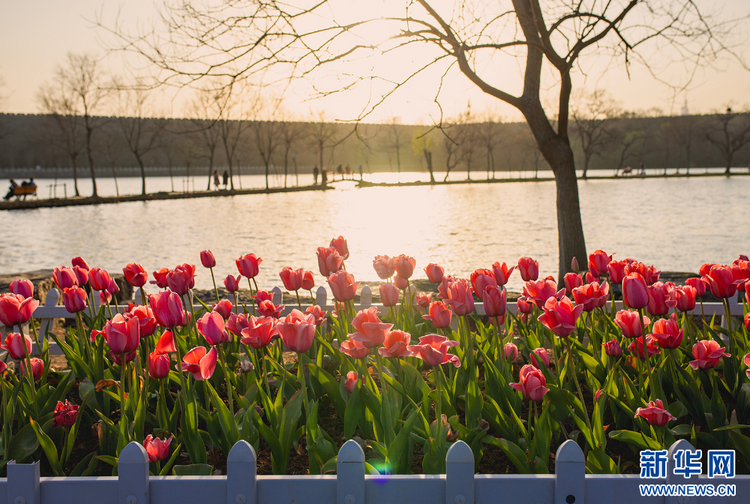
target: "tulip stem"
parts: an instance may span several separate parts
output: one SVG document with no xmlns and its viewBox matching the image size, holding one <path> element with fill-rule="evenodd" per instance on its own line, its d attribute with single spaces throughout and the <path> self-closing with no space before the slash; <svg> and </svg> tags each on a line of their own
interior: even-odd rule
<svg viewBox="0 0 750 504">
<path fill-rule="evenodd" d="M 570 341 L 567 337 L 565 340 L 567 345 L 568 355 L 567 354 L 568 365 L 571 366 L 571 372 L 583 410 L 585 420 L 588 428 L 591 430 L 591 425 L 588 414 L 586 409 L 586 405 L 578 379 L 577 374 L 575 363 L 574 359 L 573 359 Z"/>
<path fill-rule="evenodd" d="M 22 328 L 19 323 L 19 332 L 25 355 L 25 360 L 27 368 L 25 374 L 30 385 L 34 407 L 35 414 L 38 416 L 39 412 L 37 402 L 37 398 L 35 384 L 35 379 L 34 379 L 30 353 L 26 344 L 26 339 Z"/>
<path fill-rule="evenodd" d="M 299 290 L 295 290 L 296 298 L 297 298 L 298 306 L 299 310 L 302 311 L 301 302 L 299 294 Z"/>
<path fill-rule="evenodd" d="M 249 278 L 248 279 L 248 283 L 250 291 L 251 302 L 252 306 L 252 313 L 255 317 L 256 313 L 254 295 L 252 284 Z"/>
<path fill-rule="evenodd" d="M 730 352 L 734 355 L 736 352 L 735 348 L 736 346 L 733 336 L 732 325 L 731 312 L 728 301 L 728 298 L 722 298 L 722 302 L 724 309 L 725 313 L 725 317 L 727 328 L 727 333 L 729 342 L 729 346 Z"/>
<path fill-rule="evenodd" d="M 304 411 L 306 420 L 309 417 L 309 407 L 307 391 L 306 386 L 306 379 L 302 359 L 302 353 L 297 352 L 297 356 L 298 378 L 302 392 Z"/>
<path fill-rule="evenodd" d="M 655 394 L 652 374 L 652 370 L 648 352 L 646 333 L 644 325 L 642 309 L 638 311 L 641 330 L 641 335 L 643 346 L 643 360 L 645 360 L 647 369 L 648 371 L 649 385 L 650 391 L 651 389 L 650 399 L 653 399 Z M 637 348 L 637 342 L 636 344 L 636 350 Z"/>
<path fill-rule="evenodd" d="M 214 289 L 217 301 L 218 304 L 220 301 L 218 291 L 216 284 L 213 268 L 210 268 L 210 272 L 211 272 Z"/>
<path fill-rule="evenodd" d="M 229 373 L 228 372 L 225 353 L 223 347 L 219 346 L 219 355 L 221 363 L 222 369 L 224 373 L 227 388 L 228 404 L 230 413 L 234 416 L 233 403 L 233 392 L 234 388 L 232 385 Z"/>
<path fill-rule="evenodd" d="M 123 352 L 121 355 L 120 370 L 120 381 L 119 388 L 120 402 L 121 422 L 126 421 L 126 414 L 125 393 L 124 391 L 126 366 L 125 363 L 125 359 L 126 353 Z"/>
</svg>

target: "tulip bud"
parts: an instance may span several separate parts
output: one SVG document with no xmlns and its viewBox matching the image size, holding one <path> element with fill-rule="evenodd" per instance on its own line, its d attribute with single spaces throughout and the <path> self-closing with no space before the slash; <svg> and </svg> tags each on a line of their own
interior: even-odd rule
<svg viewBox="0 0 750 504">
<path fill-rule="evenodd" d="M 202 265 L 206 268 L 210 269 L 216 266 L 216 260 L 213 254 L 210 250 L 205 250 L 200 252 L 200 257 Z"/>
</svg>

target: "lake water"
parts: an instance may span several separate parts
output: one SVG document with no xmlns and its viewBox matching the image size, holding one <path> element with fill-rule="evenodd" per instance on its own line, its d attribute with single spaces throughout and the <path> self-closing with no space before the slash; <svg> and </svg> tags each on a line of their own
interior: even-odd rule
<svg viewBox="0 0 750 504">
<path fill-rule="evenodd" d="M 197 287 L 208 288 L 211 284 L 210 273 L 200 265 L 199 251 L 210 248 L 217 259 L 217 281 L 237 272 L 234 260 L 243 254 L 254 253 L 263 259 L 257 280 L 262 289 L 282 285 L 277 274 L 284 265 L 313 270 L 318 285 L 324 282 L 317 269 L 316 249 L 340 234 L 347 238 L 351 255 L 346 268 L 359 280 L 378 280 L 371 263 L 375 255 L 409 254 L 417 259 L 417 277 L 424 278 L 423 268 L 430 262 L 441 263 L 454 276 L 466 277 L 477 268 L 489 268 L 494 261 L 514 263 L 523 255 L 538 259 L 542 275 L 557 274 L 557 235 L 554 182 L 533 182 L 425 187 L 392 187 L 354 188 L 352 182 L 339 182 L 335 191 L 222 197 L 14 211 L 2 213 L 6 237 L 0 243 L 0 273 L 13 273 L 70 264 L 70 258 L 81 255 L 92 265 L 118 272 L 128 262 L 140 262 L 149 272 L 187 262 L 198 264 Z M 750 177 L 594 180 L 579 181 L 582 215 L 588 251 L 603 249 L 619 258 L 632 257 L 666 271 L 696 271 L 703 262 L 729 263 L 741 253 L 750 254 L 750 223 L 747 200 L 750 189 Z M 148 178 L 149 191 L 170 190 L 169 177 Z M 120 193 L 140 191 L 140 179 L 119 179 Z M 259 187 L 265 184 L 261 176 L 244 176 L 243 187 Z M 100 194 L 115 194 L 112 179 L 101 179 Z M 508 288 L 520 291 L 522 279 L 514 272 Z M 370 176 L 370 180 L 396 180 L 396 175 L 382 174 Z M 402 173 L 400 180 L 413 180 L 427 175 Z M 41 194 L 45 195 L 47 181 L 38 180 Z M 195 185 L 203 189 L 206 180 L 197 178 Z M 308 176 L 300 176 L 300 184 L 309 183 Z M 82 193 L 86 195 L 85 182 L 80 183 Z M 176 189 L 180 189 L 181 179 L 175 179 Z"/>
</svg>

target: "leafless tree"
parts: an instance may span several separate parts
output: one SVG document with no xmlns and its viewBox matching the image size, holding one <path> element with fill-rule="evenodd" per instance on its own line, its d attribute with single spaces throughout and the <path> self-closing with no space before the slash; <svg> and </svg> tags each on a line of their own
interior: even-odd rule
<svg viewBox="0 0 750 504">
<path fill-rule="evenodd" d="M 433 167 L 433 151 L 439 142 L 435 134 L 434 129 L 423 129 L 421 128 L 416 130 L 412 139 L 412 146 L 414 153 L 418 155 L 421 154 L 424 156 L 426 163 L 426 167 L 430 176 L 430 182 L 435 183 Z"/>
<path fill-rule="evenodd" d="M 495 149 L 502 144 L 502 137 L 501 132 L 502 118 L 490 111 L 486 111 L 482 118 L 482 121 L 477 125 L 479 140 L 485 152 L 486 158 L 486 165 L 487 179 L 495 178 Z"/>
<path fill-rule="evenodd" d="M 384 128 L 385 133 L 382 137 L 383 147 L 390 162 L 394 154 L 396 155 L 397 172 L 401 173 L 401 151 L 408 143 L 408 135 L 400 123 L 400 118 L 392 117 L 387 122 Z"/>
<path fill-rule="evenodd" d="M 584 163 L 582 178 L 586 179 L 591 159 L 595 156 L 600 156 L 611 141 L 612 133 L 612 119 L 619 114 L 618 107 L 604 90 L 596 90 L 591 93 L 582 92 L 574 94 L 574 100 L 571 107 L 571 115 L 573 119 L 573 129 L 581 145 L 584 157 Z"/>
<path fill-rule="evenodd" d="M 54 120 L 61 138 L 61 142 L 70 161 L 73 172 L 73 181 L 75 196 L 80 196 L 78 185 L 78 157 L 83 149 L 85 143 L 82 134 L 83 126 L 80 118 L 76 113 L 76 108 L 74 104 L 74 99 L 67 89 L 46 85 L 39 91 L 38 100 L 40 109 Z"/>
<path fill-rule="evenodd" d="M 318 155 L 321 174 L 325 170 L 324 155 L 325 148 L 333 148 L 337 142 L 337 138 L 336 125 L 328 120 L 325 112 L 321 111 L 313 115 L 314 121 L 308 124 L 308 132 L 307 136 L 310 146 L 314 148 Z"/>
<path fill-rule="evenodd" d="M 726 163 L 725 173 L 729 175 L 734 156 L 737 152 L 750 142 L 750 113 L 746 112 L 737 113 L 733 111 L 731 107 L 727 107 L 726 112 L 715 114 L 705 133 L 705 138 L 720 152 Z"/>
<path fill-rule="evenodd" d="M 625 64 L 654 62 L 654 55 L 693 69 L 729 50 L 717 35 L 725 35 L 728 27 L 704 17 L 693 0 L 624 0 L 619 2 L 512 0 L 504 2 L 435 2 L 428 0 L 386 4 L 371 18 L 357 17 L 365 8 L 337 16 L 336 4 L 321 0 L 308 3 L 254 1 L 243 4 L 229 2 L 207 6 L 185 2 L 164 11 L 165 29 L 132 37 L 114 27 L 113 32 L 123 37 L 123 47 L 136 51 L 167 72 L 170 80 L 192 81 L 210 75 L 227 75 L 234 79 L 262 79 L 270 65 L 276 65 L 274 75 L 309 77 L 323 66 L 361 61 L 364 56 L 394 54 L 420 45 L 429 47 L 419 52 L 412 66 L 402 65 L 406 74 L 393 77 L 393 67 L 367 66 L 374 70 L 348 73 L 336 80 L 336 90 L 347 90 L 361 82 L 380 87 L 362 108 L 361 117 L 426 69 L 438 64 L 447 72 L 452 64 L 484 92 L 518 109 L 525 118 L 556 179 L 560 275 L 569 270 L 573 256 L 583 265 L 587 260 L 574 159 L 569 136 L 569 108 L 574 72 L 587 67 L 586 59 L 607 54 Z M 556 110 L 544 110 L 542 69 L 546 67 L 556 74 Z M 512 79 L 498 79 L 497 68 L 519 67 L 523 84 L 520 93 L 509 86 Z M 518 62 L 498 66 L 503 58 Z M 375 28 L 383 42 L 372 40 Z M 658 78 L 659 68 L 648 67 Z M 335 91 L 322 88 L 323 95 Z"/>
<path fill-rule="evenodd" d="M 643 142 L 646 134 L 640 130 L 624 129 L 628 126 L 624 127 L 616 128 L 612 130 L 612 143 L 617 146 L 619 153 L 619 158 L 616 167 L 615 175 L 617 176 L 620 169 L 625 167 L 626 161 L 633 156 L 634 152 Z"/>
<path fill-rule="evenodd" d="M 284 187 L 287 188 L 287 179 L 290 157 L 291 155 L 295 166 L 296 185 L 299 186 L 299 176 L 297 168 L 296 159 L 294 155 L 295 150 L 300 144 L 304 144 L 306 131 L 304 123 L 294 121 L 287 115 L 282 112 L 280 116 L 282 120 L 279 123 L 281 142 L 281 150 L 283 151 L 284 165 Z"/>
<path fill-rule="evenodd" d="M 221 89 L 216 89 L 210 85 L 206 85 L 198 89 L 188 107 L 188 116 L 193 127 L 193 131 L 196 135 L 198 142 L 204 150 L 204 156 L 208 160 L 207 191 L 211 189 L 212 176 L 217 148 L 221 139 L 220 129 L 218 125 L 218 121 L 223 112 L 223 101 Z M 197 148 L 197 143 L 192 146 Z"/>
<path fill-rule="evenodd" d="M 697 120 L 697 116 L 685 116 L 675 119 L 674 126 L 676 142 L 681 149 L 685 154 L 685 158 L 686 174 L 689 175 L 690 169 L 692 162 L 692 149 L 695 141 Z M 676 172 L 679 173 L 679 164 Z"/>
</svg>

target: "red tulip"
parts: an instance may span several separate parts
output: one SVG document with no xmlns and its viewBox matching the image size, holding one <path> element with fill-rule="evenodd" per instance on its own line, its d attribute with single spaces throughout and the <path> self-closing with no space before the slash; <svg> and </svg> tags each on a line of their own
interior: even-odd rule
<svg viewBox="0 0 750 504">
<path fill-rule="evenodd" d="M 159 339 L 153 353 L 160 354 L 166 354 L 176 352 L 176 344 L 172 331 L 166 330 Z"/>
<path fill-rule="evenodd" d="M 584 311 L 591 312 L 597 307 L 603 307 L 606 303 L 609 297 L 609 285 L 605 280 L 601 285 L 596 281 L 573 289 L 573 297 L 576 303 L 583 306 Z"/>
<path fill-rule="evenodd" d="M 741 281 L 739 280 L 735 281 L 733 277 L 731 268 L 723 265 L 713 265 L 708 274 L 702 277 L 707 286 L 715 297 L 720 298 L 730 298 L 736 293 L 737 287 Z"/>
<path fill-rule="evenodd" d="M 237 337 L 241 337 L 242 330 L 250 326 L 250 324 L 248 316 L 244 314 L 231 313 L 226 323 L 226 329 Z"/>
<path fill-rule="evenodd" d="M 355 282 L 354 276 L 346 271 L 345 270 L 341 270 L 330 275 L 327 280 L 335 299 L 340 302 L 348 301 L 354 299 L 359 282 Z"/>
<path fill-rule="evenodd" d="M 659 319 L 654 322 L 652 337 L 653 336 L 661 348 L 670 349 L 674 349 L 679 347 L 684 337 L 684 330 L 680 328 L 676 320 L 675 314 L 672 314 L 669 319 Z"/>
<path fill-rule="evenodd" d="M 310 291 L 315 285 L 314 277 L 312 271 L 304 271 L 302 281 L 302 289 Z"/>
<path fill-rule="evenodd" d="M 744 320 L 744 322 L 746 330 L 749 332 L 750 332 L 750 312 L 749 312 L 745 315 Z"/>
<path fill-rule="evenodd" d="M 111 320 L 107 322 L 104 328 L 104 338 L 113 353 L 118 354 L 128 353 L 133 351 L 138 347 L 140 339 L 140 326 L 137 317 L 127 318 L 121 314 L 117 314 Z"/>
<path fill-rule="evenodd" d="M 70 427 L 75 424 L 78 413 L 79 405 L 70 404 L 66 398 L 65 403 L 58 401 L 53 413 L 53 418 L 52 427 Z"/>
<path fill-rule="evenodd" d="M 706 288 L 706 284 L 701 278 L 697 277 L 693 277 L 689 278 L 685 281 L 686 285 L 693 287 L 696 291 L 696 296 L 704 296 Z"/>
<path fill-rule="evenodd" d="M 432 295 L 424 292 L 420 292 L 415 294 L 413 304 L 415 308 L 425 309 L 424 310 L 428 309 L 432 299 Z"/>
<path fill-rule="evenodd" d="M 250 316 L 247 318 L 248 326 L 241 330 L 241 343 L 249 345 L 256 350 L 268 346 L 274 337 L 278 337 L 279 333 L 276 327 L 277 323 L 277 319 L 270 317 L 258 317 Z"/>
<path fill-rule="evenodd" d="M 160 288 L 167 288 L 167 276 L 171 271 L 167 268 L 162 268 L 157 271 L 154 271 L 152 274 L 155 280 L 154 280 L 149 283 L 157 285 Z"/>
<path fill-rule="evenodd" d="M 32 376 L 35 381 L 40 379 L 43 373 L 44 367 L 44 363 L 41 359 L 37 358 L 30 358 L 31 366 Z M 21 376 L 25 376 L 28 366 L 26 359 L 20 361 L 20 370 Z"/>
<path fill-rule="evenodd" d="M 452 276 L 448 275 L 444 275 L 444 276 L 441 282 L 438 286 L 438 294 L 441 300 L 445 300 L 449 297 L 448 292 L 449 287 L 455 282 L 458 281 Z"/>
<path fill-rule="evenodd" d="M 9 327 L 25 324 L 30 320 L 34 312 L 39 305 L 39 301 L 29 297 L 25 299 L 22 295 L 14 294 L 4 294 L 0 296 L 0 322 Z"/>
<path fill-rule="evenodd" d="M 696 302 L 697 290 L 693 287 L 689 285 L 680 286 L 673 289 L 672 293 L 675 303 L 675 308 L 682 312 L 692 311 L 696 306 Z"/>
<path fill-rule="evenodd" d="M 75 273 L 72 268 L 63 266 L 59 267 L 56 267 L 53 272 L 53 279 L 57 285 L 61 290 L 67 288 L 74 287 L 78 286 L 78 281 Z"/>
<path fill-rule="evenodd" d="M 452 309 L 457 316 L 464 316 L 474 312 L 474 302 L 469 281 L 461 279 L 453 282 L 447 286 L 447 297 L 445 301 Z"/>
<path fill-rule="evenodd" d="M 508 267 L 504 261 L 501 266 L 499 262 L 495 262 L 492 266 L 493 275 L 498 286 L 504 286 L 508 282 L 509 278 L 514 270 L 516 266 L 508 268 Z"/>
<path fill-rule="evenodd" d="M 404 279 L 397 274 L 392 278 L 394 279 L 394 283 L 397 288 L 401 290 L 405 290 L 408 286 L 408 280 Z"/>
<path fill-rule="evenodd" d="M 153 311 L 155 317 L 160 326 L 167 328 L 179 326 L 184 326 L 188 323 L 186 315 L 184 311 L 182 302 L 179 295 L 170 291 L 163 291 L 149 296 L 149 303 Z"/>
<path fill-rule="evenodd" d="M 19 333 L 9 333 L 6 337 L 4 345 L 2 348 L 5 349 L 13 360 L 18 360 L 25 359 L 25 357 L 31 353 L 32 347 L 32 341 L 28 335 L 21 336 Z"/>
<path fill-rule="evenodd" d="M 133 350 L 132 352 L 124 354 L 125 358 L 124 361 L 122 358 L 123 354 L 111 352 L 110 350 L 109 355 L 115 364 L 119 366 L 123 365 L 123 362 L 126 364 L 135 360 L 137 354 L 137 350 Z M 93 331 L 92 334 L 93 337 Z"/>
<path fill-rule="evenodd" d="M 163 379 L 168 376 L 170 369 L 171 361 L 168 355 L 153 352 L 148 355 L 148 364 L 149 376 L 153 379 Z"/>
<path fill-rule="evenodd" d="M 625 268 L 628 263 L 628 260 L 619 261 L 611 260 L 607 266 L 607 271 L 609 275 L 611 281 L 615 284 L 620 284 L 625 276 Z"/>
<path fill-rule="evenodd" d="M 386 284 L 381 284 L 379 288 L 380 292 L 381 301 L 384 306 L 396 306 L 399 301 L 399 290 L 394 284 L 390 283 L 384 283 Z"/>
<path fill-rule="evenodd" d="M 257 305 L 257 312 L 264 316 L 270 316 L 275 318 L 279 318 L 284 307 L 283 305 L 275 305 L 273 301 L 273 295 L 266 291 L 259 291 L 254 298 Z"/>
<path fill-rule="evenodd" d="M 731 357 L 731 355 L 725 352 L 725 348 L 720 346 L 719 343 L 713 340 L 700 340 L 693 346 L 692 351 L 695 360 L 688 362 L 693 369 L 708 369 L 716 367 L 722 357 Z"/>
<path fill-rule="evenodd" d="M 524 296 L 518 298 L 517 302 L 517 306 L 518 312 L 524 315 L 530 314 L 533 310 L 533 304 L 529 302 L 528 298 Z"/>
<path fill-rule="evenodd" d="M 610 357 L 620 357 L 622 354 L 622 349 L 617 339 L 613 337 L 613 339 L 602 344 L 604 348 L 606 354 Z"/>
<path fill-rule="evenodd" d="M 612 260 L 612 255 L 607 255 L 607 253 L 601 250 L 596 250 L 595 252 L 589 255 L 589 259 L 588 268 L 594 277 L 598 278 L 604 276 L 608 271 L 607 266 Z"/>
<path fill-rule="evenodd" d="M 435 367 L 447 363 L 451 363 L 456 367 L 460 367 L 461 364 L 459 359 L 456 355 L 448 354 L 448 351 L 451 347 L 460 345 L 458 341 L 450 340 L 446 337 L 434 334 L 424 336 L 420 337 L 418 345 L 411 345 L 407 347 L 413 356 L 421 359 L 430 366 Z"/>
<path fill-rule="evenodd" d="M 148 280 L 148 274 L 143 267 L 139 264 L 134 263 L 130 263 L 123 268 L 123 273 L 127 282 L 131 285 L 135 287 L 141 287 L 145 285 Z"/>
<path fill-rule="evenodd" d="M 102 268 L 94 267 L 89 270 L 90 280 L 90 284 L 93 290 L 101 291 L 106 290 L 110 283 L 111 278 L 108 272 Z"/>
<path fill-rule="evenodd" d="M 639 407 L 636 411 L 634 418 L 641 417 L 645 419 L 649 424 L 663 427 L 671 420 L 677 420 L 669 411 L 665 409 L 663 403 L 660 399 L 657 399 L 648 403 L 646 408 Z"/>
<path fill-rule="evenodd" d="M 289 350 L 304 353 L 309 349 L 315 336 L 315 320 L 313 316 L 304 314 L 295 308 L 283 321 L 279 321 L 276 326 L 283 342 Z"/>
<path fill-rule="evenodd" d="M 434 326 L 438 329 L 448 327 L 450 326 L 452 316 L 452 312 L 445 303 L 439 301 L 431 303 L 429 308 L 428 315 L 422 315 L 424 319 L 432 321 Z"/>
<path fill-rule="evenodd" d="M 429 281 L 434 284 L 438 284 L 441 282 L 444 275 L 444 268 L 434 263 L 429 263 L 425 268 L 425 272 Z"/>
<path fill-rule="evenodd" d="M 518 347 L 513 343 L 508 342 L 504 346 L 504 354 L 506 359 L 508 359 L 515 360 L 518 355 Z"/>
<path fill-rule="evenodd" d="M 566 295 L 572 295 L 573 289 L 579 287 L 583 285 L 583 279 L 580 274 L 574 273 L 568 273 L 564 275 L 564 282 Z"/>
<path fill-rule="evenodd" d="M 335 248 L 331 247 L 327 248 L 323 247 L 319 247 L 317 251 L 318 262 L 320 274 L 327 277 L 332 274 L 341 270 L 344 260 Z"/>
<path fill-rule="evenodd" d="M 750 280 L 750 263 L 747 259 L 742 259 L 742 257 L 734 261 L 731 266 L 734 281 L 740 280 L 738 287 L 740 291 L 745 291 L 745 282 Z"/>
<path fill-rule="evenodd" d="M 196 326 L 198 331 L 210 346 L 214 346 L 226 342 L 230 341 L 230 337 L 225 328 L 224 318 L 217 312 L 205 313 L 201 318 L 196 321 Z"/>
<path fill-rule="evenodd" d="M 506 293 L 505 289 L 501 287 L 488 285 L 482 293 L 482 298 L 485 314 L 489 317 L 504 317 L 506 310 Z"/>
<path fill-rule="evenodd" d="M 746 371 L 746 375 L 750 380 L 750 353 L 749 353 L 744 356 L 743 361 L 746 367 L 749 367 Z M 748 318 L 750 315 L 746 316 L 746 321 Z M 0 370 L 1 373 L 3 371 L 1 370 Z"/>
<path fill-rule="evenodd" d="M 169 446 L 174 436 L 170 436 L 167 440 L 162 440 L 158 438 L 154 438 L 150 433 L 143 441 L 143 445 L 147 452 L 148 456 L 149 462 L 154 462 L 166 459 L 169 455 Z"/>
<path fill-rule="evenodd" d="M 308 306 L 306 310 L 305 309 L 305 314 L 309 315 L 313 315 L 315 321 L 315 325 L 319 326 L 325 321 L 327 316 L 327 312 L 318 306 L 316 305 L 314 306 Z"/>
<path fill-rule="evenodd" d="M 242 256 L 236 260 L 236 263 L 239 273 L 243 276 L 249 279 L 254 278 L 259 272 L 259 266 L 263 260 L 254 254 L 248 254 L 243 256 Z"/>
<path fill-rule="evenodd" d="M 629 338 L 634 338 L 641 337 L 642 333 L 640 319 L 638 312 L 627 310 L 622 310 L 617 312 L 615 318 L 615 322 L 620 328 L 624 337 Z M 643 316 L 643 323 L 644 327 L 651 323 L 649 317 Z"/>
<path fill-rule="evenodd" d="M 632 261 L 627 264 L 624 270 L 628 276 L 635 272 L 639 273 L 647 285 L 651 285 L 658 281 L 661 272 L 655 269 L 654 265 L 648 266 L 644 264 L 636 261 Z"/>
<path fill-rule="evenodd" d="M 373 262 L 373 266 L 377 274 L 381 279 L 385 280 L 390 278 L 394 275 L 395 271 L 395 265 L 393 260 L 389 256 L 385 255 L 379 255 L 374 258 Z"/>
<path fill-rule="evenodd" d="M 358 379 L 358 375 L 356 371 L 349 371 L 347 375 L 345 383 L 345 388 L 350 394 L 353 393 L 355 387 Z"/>
<path fill-rule="evenodd" d="M 140 337 L 142 338 L 150 336 L 155 333 L 157 326 L 158 325 L 152 309 L 148 306 L 136 305 L 131 302 L 128 306 L 128 310 L 124 315 L 137 318 L 139 322 L 140 330 Z"/>
<path fill-rule="evenodd" d="M 202 265 L 206 268 L 210 269 L 216 266 L 216 260 L 211 250 L 205 250 L 200 252 L 200 257 Z"/>
<path fill-rule="evenodd" d="M 279 273 L 280 277 L 285 288 L 289 291 L 297 291 L 302 288 L 303 279 L 305 271 L 302 268 L 295 270 L 288 266 L 285 266 Z"/>
<path fill-rule="evenodd" d="M 522 257 L 518 262 L 518 269 L 523 281 L 527 282 L 532 281 L 537 281 L 539 274 L 539 263 L 531 258 L 529 257 Z"/>
<path fill-rule="evenodd" d="M 184 295 L 188 293 L 190 289 L 194 287 L 195 283 L 196 270 L 196 266 L 186 263 L 181 265 L 176 266 L 174 270 L 170 271 L 167 275 L 167 284 L 172 291 L 180 295 Z"/>
<path fill-rule="evenodd" d="M 188 372 L 193 373 L 194 379 L 200 381 L 210 379 L 215 370 L 216 364 L 218 357 L 218 352 L 214 346 L 208 352 L 205 347 L 200 346 L 192 349 L 183 357 L 182 370 Z"/>
<path fill-rule="evenodd" d="M 90 268 L 88 264 L 83 258 L 79 257 L 76 257 L 71 260 L 72 267 L 79 267 L 87 271 L 90 269 Z"/>
<path fill-rule="evenodd" d="M 416 265 L 416 260 L 412 257 L 401 254 L 393 259 L 396 271 L 401 278 L 408 280 L 412 276 L 414 269 Z"/>
<path fill-rule="evenodd" d="M 519 383 L 510 383 L 509 385 L 518 391 L 522 392 L 524 399 L 531 400 L 537 402 L 541 401 L 543 397 L 549 390 L 546 386 L 546 379 L 542 371 L 528 364 L 522 367 L 519 376 Z"/>
<path fill-rule="evenodd" d="M 523 296 L 534 303 L 540 309 L 542 310 L 547 300 L 552 297 L 560 297 L 564 296 L 564 290 L 557 292 L 557 284 L 550 275 L 543 280 L 533 281 L 527 281 L 523 288 Z"/>
<path fill-rule="evenodd" d="M 643 347 L 643 341 L 642 337 L 640 338 L 636 338 L 632 341 L 628 347 L 628 350 L 639 358 L 641 359 L 645 358 Z M 657 346 L 655 338 L 650 334 L 646 336 L 646 345 L 649 358 L 650 356 L 662 354 Z"/>
<path fill-rule="evenodd" d="M 224 281 L 224 285 L 228 292 L 237 292 L 239 289 L 239 284 L 241 276 L 235 277 L 229 274 Z"/>
<path fill-rule="evenodd" d="M 30 280 L 26 279 L 18 279 L 12 282 L 11 282 L 9 286 L 11 293 L 22 296 L 24 298 L 29 298 L 33 296 L 34 286 Z"/>
<path fill-rule="evenodd" d="M 648 312 L 653 316 L 665 315 L 670 311 L 668 310 L 676 305 L 676 300 L 672 294 L 672 289 L 674 288 L 674 284 L 670 282 L 666 283 L 656 282 L 654 284 L 647 287 L 649 299 L 648 302 Z"/>
<path fill-rule="evenodd" d="M 2 374 L 7 370 L 7 365 L 5 362 L 1 361 L 0 362 L 0 378 L 2 378 Z"/>
<path fill-rule="evenodd" d="M 474 292 L 480 299 L 482 296 L 484 291 L 487 286 L 497 286 L 497 282 L 496 282 L 492 271 L 484 269 L 478 269 L 470 275 L 470 278 Z"/>
<path fill-rule="evenodd" d="M 345 260 L 349 258 L 349 251 L 347 241 L 342 237 L 344 236 L 339 236 L 339 237 L 332 239 L 329 246 L 335 249 L 341 257 Z"/>
<path fill-rule="evenodd" d="M 549 354 L 544 347 L 540 347 L 531 351 L 530 356 L 532 366 L 536 368 L 540 368 L 537 358 L 544 363 L 545 367 L 549 367 L 550 363 Z"/>
<path fill-rule="evenodd" d="M 393 326 L 393 324 L 382 323 L 378 316 L 377 307 L 373 307 L 359 311 L 352 321 L 352 325 L 358 332 L 361 336 L 356 337 L 350 335 L 350 337 L 359 341 L 367 348 L 373 348 L 382 344 L 387 334 Z"/>
<path fill-rule="evenodd" d="M 343 353 L 355 359 L 364 359 L 367 357 L 369 350 L 363 343 L 353 337 L 360 333 L 354 333 L 349 335 L 349 339 L 342 342 L 339 347 L 339 350 Z"/>
<path fill-rule="evenodd" d="M 638 273 L 631 273 L 624 278 L 622 284 L 622 290 L 624 303 L 629 307 L 635 309 L 640 309 L 648 306 L 649 297 L 646 282 L 642 276 Z"/>
<path fill-rule="evenodd" d="M 555 297 L 550 297 L 546 302 L 543 309 L 544 313 L 538 317 L 539 321 L 554 333 L 561 337 L 565 337 L 574 332 L 576 323 L 584 307 L 580 305 L 574 307 L 572 302 L 567 298 L 563 296 L 559 302 Z"/>
<path fill-rule="evenodd" d="M 410 356 L 410 353 L 407 347 L 410 345 L 411 340 L 411 336 L 410 334 L 400 330 L 394 330 L 387 333 L 383 342 L 383 347 L 377 349 L 382 357 L 398 358 Z"/>
<path fill-rule="evenodd" d="M 600 389 L 595 393 L 594 400 L 596 402 L 598 402 L 601 397 L 604 393 L 605 392 L 601 389 Z"/>
</svg>

